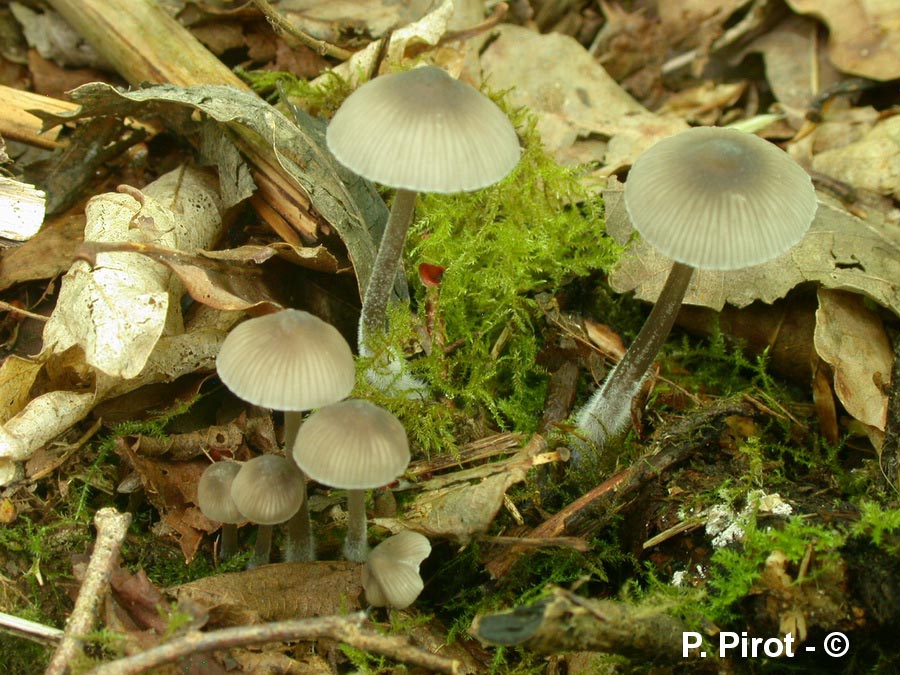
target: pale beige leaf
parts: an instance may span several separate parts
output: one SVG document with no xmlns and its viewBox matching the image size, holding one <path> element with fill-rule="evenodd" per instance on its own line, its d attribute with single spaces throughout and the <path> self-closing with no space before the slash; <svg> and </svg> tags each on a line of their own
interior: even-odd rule
<svg viewBox="0 0 900 675">
<path fill-rule="evenodd" d="M 844 72 L 880 81 L 886 81 L 900 77 L 900 3 L 893 0 L 788 0 L 788 5 L 797 12 L 821 19 L 829 28 L 829 53 L 834 64 Z"/>
<path fill-rule="evenodd" d="M 900 116 L 895 115 L 884 118 L 867 131 L 863 137 L 842 147 L 830 149 L 814 155 L 812 159 L 812 169 L 855 187 L 871 191 L 886 196 L 900 198 Z"/>
<path fill-rule="evenodd" d="M 814 340 L 816 351 L 834 370 L 834 391 L 849 414 L 859 421 L 883 431 L 886 423 L 887 403 L 893 356 L 890 343 L 881 320 L 876 313 L 866 307 L 862 297 L 857 294 L 820 288 Z"/>
</svg>

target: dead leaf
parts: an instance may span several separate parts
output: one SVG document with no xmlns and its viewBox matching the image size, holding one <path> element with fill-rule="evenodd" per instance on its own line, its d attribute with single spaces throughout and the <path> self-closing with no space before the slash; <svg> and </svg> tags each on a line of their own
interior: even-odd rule
<svg viewBox="0 0 900 675">
<path fill-rule="evenodd" d="M 406 509 L 402 520 L 386 519 L 375 519 L 375 522 L 392 530 L 409 529 L 420 532 L 430 537 L 447 537 L 464 544 L 475 535 L 485 532 L 493 521 L 502 504 L 508 488 L 525 479 L 526 469 L 521 466 L 514 466 L 506 471 L 490 476 L 474 484 L 465 483 L 427 491 L 418 495 Z"/>
<path fill-rule="evenodd" d="M 65 216 L 48 220 L 37 235 L 21 246 L 13 247 L 0 251 L 0 290 L 4 290 L 15 284 L 40 279 L 50 279 L 68 270 L 72 262 L 74 251 L 83 239 L 84 223 L 84 216 Z"/>
<path fill-rule="evenodd" d="M 866 131 L 863 136 L 854 142 L 819 152 L 812 157 L 812 168 L 816 171 L 846 183 L 851 186 L 896 199 L 900 198 L 900 114 L 883 118 Z"/>
<path fill-rule="evenodd" d="M 619 86 L 581 45 L 571 37 L 554 33 L 542 34 L 517 26 L 503 23 L 495 31 L 497 36 L 481 56 L 485 77 L 493 89 L 511 89 L 509 95 L 511 104 L 527 106 L 536 116 L 544 147 L 559 161 L 568 164 L 602 161 L 603 167 L 597 175 L 606 176 L 630 165 L 637 156 L 658 138 L 676 133 L 688 127 L 683 120 L 663 118 L 648 111 Z"/>
<path fill-rule="evenodd" d="M 859 421 L 883 431 L 886 425 L 888 397 L 893 357 L 890 341 L 879 316 L 866 306 L 862 297 L 853 293 L 824 289 L 820 289 L 814 341 L 817 352 L 834 370 L 834 390 L 849 414 Z"/>
<path fill-rule="evenodd" d="M 211 623 L 217 626 L 242 625 L 264 621 L 274 621 L 340 614 L 359 610 L 362 592 L 361 577 L 362 564 L 348 561 L 320 562 L 281 563 L 263 566 L 242 572 L 210 576 L 169 590 L 179 601 L 190 600 L 209 610 Z"/>
<path fill-rule="evenodd" d="M 77 261 L 64 277 L 56 307 L 44 329 L 44 358 L 77 345 L 83 347 L 86 363 L 110 376 L 126 379 L 135 377 L 144 367 L 159 338 L 164 334 L 183 333 L 183 326 L 179 304 L 182 289 L 176 278 L 164 267 L 146 257 L 119 253 L 99 254 L 93 267 Z M 220 236 L 222 224 L 220 201 L 214 187 L 205 175 L 192 169 L 171 171 L 139 192 L 105 194 L 92 198 L 86 208 L 87 223 L 85 230 L 85 241 L 157 243 L 189 252 L 209 246 Z"/>
<path fill-rule="evenodd" d="M 796 12 L 811 15 L 824 21 L 829 29 L 829 53 L 834 64 L 844 72 L 879 81 L 887 81 L 900 77 L 900 4 L 892 0 L 856 0 L 850 3 L 843 0 L 787 0 L 787 4 Z"/>
<path fill-rule="evenodd" d="M 771 303 L 802 282 L 816 281 L 826 287 L 862 293 L 900 315 L 900 258 L 895 254 L 900 246 L 900 223 L 872 221 L 864 221 L 847 213 L 828 197 L 820 193 L 818 211 L 808 233 L 795 247 L 768 263 L 732 272 L 699 271 L 694 274 L 684 302 L 721 310 L 725 303 L 743 307 L 757 300 Z M 672 262 L 642 240 L 636 240 L 611 275 L 609 281 L 616 293 L 634 291 L 639 299 L 654 301 L 658 295 Z M 624 206 L 621 187 L 615 185 L 604 191 L 607 214 L 607 232 L 624 245 L 631 239 L 632 231 Z"/>
</svg>

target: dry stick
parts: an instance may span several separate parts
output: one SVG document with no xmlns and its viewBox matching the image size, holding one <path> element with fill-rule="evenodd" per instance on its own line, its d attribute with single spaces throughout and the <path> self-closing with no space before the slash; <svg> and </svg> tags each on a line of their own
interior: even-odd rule
<svg viewBox="0 0 900 675">
<path fill-rule="evenodd" d="M 462 673 L 460 662 L 437 655 L 414 646 L 404 637 L 383 635 L 360 628 L 366 617 L 364 612 L 350 615 L 294 620 L 224 629 L 207 633 L 195 632 L 133 656 L 115 661 L 94 669 L 87 675 L 131 675 L 144 672 L 194 654 L 264 643 L 300 640 L 315 640 L 325 638 L 344 643 L 360 650 L 385 656 L 399 662 L 418 666 L 432 672 L 451 673 Z"/>
<path fill-rule="evenodd" d="M 95 513 L 94 522 L 97 529 L 97 539 L 73 611 L 67 622 L 64 635 L 44 675 L 62 675 L 68 671 L 71 660 L 81 651 L 82 637 L 93 629 L 100 605 L 108 587 L 110 576 L 131 521 L 131 513 L 121 514 L 113 508 L 104 508 Z"/>
</svg>

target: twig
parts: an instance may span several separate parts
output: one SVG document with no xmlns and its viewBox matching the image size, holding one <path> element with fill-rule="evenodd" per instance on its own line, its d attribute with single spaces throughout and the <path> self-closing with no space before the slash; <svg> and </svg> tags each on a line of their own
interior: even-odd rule
<svg viewBox="0 0 900 675">
<path fill-rule="evenodd" d="M 7 311 L 14 314 L 44 322 L 48 321 L 49 317 L 31 312 L 13 304 L 2 301 L 0 301 L 0 311 Z"/>
<path fill-rule="evenodd" d="M 0 629 L 5 630 L 15 635 L 43 644 L 47 644 L 54 645 L 60 641 L 64 634 L 62 630 L 24 619 L 8 614 L 0 612 Z"/>
<path fill-rule="evenodd" d="M 266 18 L 276 34 L 288 39 L 292 38 L 301 44 L 311 49 L 321 56 L 330 56 L 345 62 L 353 55 L 353 52 L 313 37 L 299 30 L 288 22 L 267 0 L 253 0 L 258 9 Z"/>
<path fill-rule="evenodd" d="M 130 513 L 121 514 L 113 508 L 103 508 L 96 513 L 94 520 L 97 531 L 96 541 L 75 606 L 65 628 L 65 633 L 44 675 L 62 675 L 69 671 L 69 664 L 81 649 L 82 637 L 91 631 L 97 616 L 99 607 L 108 587 L 111 572 L 131 521 Z"/>
<path fill-rule="evenodd" d="M 206 633 L 194 632 L 139 654 L 103 665 L 90 671 L 89 675 L 133 675 L 164 665 L 193 654 L 256 644 L 294 640 L 312 640 L 326 638 L 344 643 L 361 650 L 386 656 L 397 661 L 421 667 L 433 672 L 454 674 L 462 672 L 462 666 L 458 661 L 439 656 L 414 646 L 404 637 L 381 635 L 360 627 L 367 617 L 363 611 L 352 615 L 312 618 L 230 628 Z"/>
</svg>

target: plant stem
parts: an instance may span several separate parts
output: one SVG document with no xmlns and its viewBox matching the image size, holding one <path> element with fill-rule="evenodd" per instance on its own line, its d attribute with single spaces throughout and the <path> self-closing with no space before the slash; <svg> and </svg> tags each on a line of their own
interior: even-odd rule
<svg viewBox="0 0 900 675">
<path fill-rule="evenodd" d="M 629 419 L 632 401 L 639 391 L 649 369 L 671 330 L 693 273 L 693 268 L 675 261 L 655 305 L 639 333 L 621 361 L 612 369 L 601 387 L 577 414 L 577 430 L 579 435 L 601 449 L 624 430 Z M 576 465 L 581 459 L 584 443 L 575 443 L 572 460 Z"/>
<path fill-rule="evenodd" d="M 348 528 L 343 547 L 345 557 L 349 560 L 359 562 L 364 562 L 368 555 L 367 532 L 367 519 L 365 507 L 365 490 L 348 490 L 347 496 L 348 500 Z"/>
<path fill-rule="evenodd" d="M 361 355 L 371 355 L 371 339 L 384 333 L 386 326 L 387 305 L 396 279 L 398 266 L 401 260 L 408 230 L 412 219 L 417 192 L 400 189 L 395 194 L 388 221 L 385 227 L 367 287 L 364 295 L 359 327 L 358 346 Z"/>
<path fill-rule="evenodd" d="M 221 545 L 219 557 L 222 562 L 227 561 L 237 553 L 238 546 L 237 541 L 237 525 L 233 523 L 223 523 L 221 530 Z"/>
<path fill-rule="evenodd" d="M 248 569 L 268 564 L 270 560 L 273 526 L 260 524 L 258 527 L 257 537 L 253 555 L 248 564 Z"/>
<path fill-rule="evenodd" d="M 302 484 L 303 499 L 300 509 L 287 523 L 284 556 L 285 562 L 310 561 L 315 560 L 315 543 L 312 531 L 305 475 Z M 293 453 L 296 437 L 302 422 L 302 412 L 296 411 L 285 411 L 284 453 L 288 460 L 302 473 L 296 463 Z"/>
</svg>

